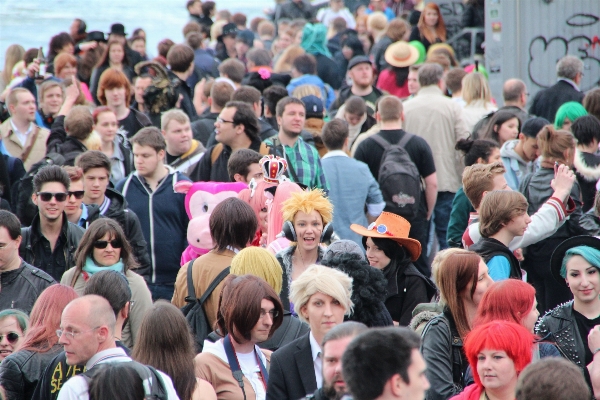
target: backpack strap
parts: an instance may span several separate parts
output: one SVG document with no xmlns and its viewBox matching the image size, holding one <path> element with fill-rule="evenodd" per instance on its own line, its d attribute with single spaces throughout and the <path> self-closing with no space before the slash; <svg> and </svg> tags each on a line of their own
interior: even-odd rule
<svg viewBox="0 0 600 400">
<path fill-rule="evenodd" d="M 385 150 L 386 149 L 392 144 L 389 142 L 380 135 L 378 134 L 374 134 L 376 135 L 371 136 L 371 140 L 372 139 L 380 146 Z"/>
<path fill-rule="evenodd" d="M 263 142 L 261 142 L 259 150 L 259 153 L 262 155 L 268 155 L 270 150 L 269 146 L 267 146 L 267 144 Z"/>
<path fill-rule="evenodd" d="M 223 150 L 224 147 L 222 143 L 218 143 L 213 149 L 211 153 L 211 166 L 214 165 L 214 164 L 221 154 Z"/>
<path fill-rule="evenodd" d="M 193 302 L 196 298 L 195 294 L 195 290 L 193 282 L 193 267 L 194 263 L 197 259 L 197 258 L 193 260 L 192 260 L 189 266 L 188 265 L 187 276 L 187 286 L 188 294 L 186 298 L 185 299 L 186 302 Z"/>
<path fill-rule="evenodd" d="M 405 148 L 406 144 L 415 136 L 413 134 L 406 132 L 404 132 L 404 135 L 397 144 L 399 146 L 403 148 Z"/>
<path fill-rule="evenodd" d="M 226 268 L 217 275 L 200 298 L 196 299 L 195 295 L 195 291 L 193 283 L 192 272 L 191 272 L 193 265 L 193 261 L 188 270 L 188 297 L 186 297 L 185 302 L 192 302 L 197 300 L 201 306 L 212 293 L 215 289 L 221 282 L 230 272 L 230 267 Z"/>
</svg>

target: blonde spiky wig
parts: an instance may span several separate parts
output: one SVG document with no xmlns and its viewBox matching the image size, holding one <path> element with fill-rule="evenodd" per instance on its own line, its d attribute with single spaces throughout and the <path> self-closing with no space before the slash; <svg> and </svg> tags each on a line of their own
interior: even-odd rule
<svg viewBox="0 0 600 400">
<path fill-rule="evenodd" d="M 231 262 L 231 266 L 230 273 L 236 275 L 253 275 L 264 279 L 273 289 L 279 295 L 282 288 L 282 268 L 276 258 L 272 253 L 265 249 L 258 247 L 251 246 L 244 249 L 234 256 Z"/>
<path fill-rule="evenodd" d="M 332 297 L 338 301 L 345 309 L 345 315 L 350 315 L 353 307 L 353 303 L 351 299 L 352 289 L 352 278 L 343 272 L 329 267 L 313 264 L 306 269 L 300 276 L 291 283 L 289 300 L 292 302 L 300 320 L 309 323 L 302 314 L 301 310 L 315 293 L 322 293 Z"/>
<path fill-rule="evenodd" d="M 282 214 L 284 221 L 288 221 L 293 222 L 295 216 L 298 211 L 301 211 L 308 214 L 315 210 L 320 214 L 323 220 L 323 226 L 331 222 L 333 218 L 333 206 L 329 200 L 325 197 L 325 193 L 320 189 L 313 189 L 300 192 L 292 193 L 290 198 L 283 203 Z"/>
</svg>

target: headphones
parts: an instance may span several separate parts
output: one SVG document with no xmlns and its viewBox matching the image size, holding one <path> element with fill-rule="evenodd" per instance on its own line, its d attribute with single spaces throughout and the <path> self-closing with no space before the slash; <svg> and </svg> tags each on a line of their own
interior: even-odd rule
<svg viewBox="0 0 600 400">
<path fill-rule="evenodd" d="M 284 237 L 292 242 L 297 242 L 297 238 L 295 230 L 291 221 L 285 221 L 282 228 L 282 232 L 284 233 Z M 332 223 L 329 223 L 324 226 L 320 239 L 319 243 L 323 243 L 329 241 L 333 235 L 334 231 Z"/>
</svg>

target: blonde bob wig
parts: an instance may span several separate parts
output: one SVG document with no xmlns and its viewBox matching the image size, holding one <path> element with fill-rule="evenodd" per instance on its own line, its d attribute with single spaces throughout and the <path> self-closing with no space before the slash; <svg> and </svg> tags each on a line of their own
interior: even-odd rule
<svg viewBox="0 0 600 400">
<path fill-rule="evenodd" d="M 321 293 L 330 296 L 338 301 L 345 310 L 345 315 L 349 315 L 352 313 L 353 303 L 351 299 L 352 289 L 352 278 L 343 272 L 329 267 L 313 264 L 306 269 L 300 276 L 291 283 L 289 300 L 292 302 L 300 320 L 309 323 L 300 312 L 314 294 Z"/>
</svg>

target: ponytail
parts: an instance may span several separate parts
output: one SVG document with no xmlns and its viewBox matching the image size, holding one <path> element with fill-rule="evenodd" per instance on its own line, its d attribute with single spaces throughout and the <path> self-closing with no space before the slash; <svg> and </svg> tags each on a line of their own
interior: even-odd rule
<svg viewBox="0 0 600 400">
<path fill-rule="evenodd" d="M 564 130 L 557 130 L 551 125 L 546 125 L 539 133 L 537 137 L 538 138 L 538 142 L 542 157 L 547 161 L 560 161 L 565 162 L 564 156 L 564 152 L 569 149 L 574 149 L 576 145 L 575 138 L 571 132 Z"/>
</svg>

